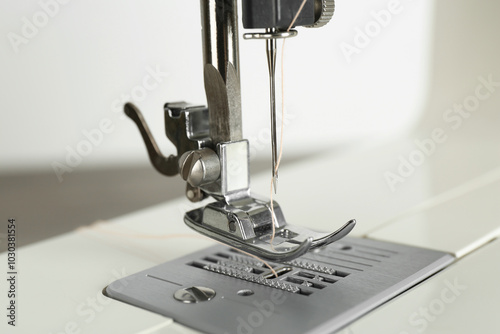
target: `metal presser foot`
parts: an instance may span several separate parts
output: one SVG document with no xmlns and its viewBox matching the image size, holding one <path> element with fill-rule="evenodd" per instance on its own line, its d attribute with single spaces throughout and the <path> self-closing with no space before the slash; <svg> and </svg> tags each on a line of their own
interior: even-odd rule
<svg viewBox="0 0 500 334">
<path fill-rule="evenodd" d="M 273 242 L 271 243 L 272 234 L 271 217 L 272 213 L 269 202 L 261 201 L 251 197 L 247 197 L 236 203 L 229 204 L 222 201 L 212 203 L 203 208 L 197 209 L 186 213 L 184 220 L 187 225 L 198 232 L 228 245 L 259 257 L 279 262 L 292 260 L 317 247 L 327 245 L 346 236 L 355 227 L 355 220 L 350 221 L 333 233 L 320 233 L 298 226 L 287 224 L 281 210 L 276 202 L 274 202 L 274 209 L 277 225 Z"/>
<path fill-rule="evenodd" d="M 216 200 L 204 207 L 187 212 L 184 218 L 185 224 L 200 233 L 228 245 L 259 257 L 279 262 L 292 260 L 317 247 L 327 245 L 346 236 L 355 227 L 355 220 L 351 220 L 333 233 L 319 233 L 303 227 L 287 224 L 279 204 L 273 200 L 275 232 L 274 239 L 271 246 L 273 214 L 269 201 L 251 195 L 249 185 L 249 152 L 247 140 L 242 140 L 217 144 L 214 151 L 210 146 L 212 142 L 205 127 L 208 123 L 208 109 L 200 106 L 190 106 L 183 102 L 165 104 L 165 122 L 167 137 L 177 146 L 177 156 L 163 157 L 140 112 L 134 105 L 129 103 L 125 107 L 125 112 L 137 125 L 145 142 L 152 164 L 160 173 L 171 176 L 179 173 L 187 183 L 186 195 L 191 201 L 196 202 L 210 196 Z"/>
</svg>

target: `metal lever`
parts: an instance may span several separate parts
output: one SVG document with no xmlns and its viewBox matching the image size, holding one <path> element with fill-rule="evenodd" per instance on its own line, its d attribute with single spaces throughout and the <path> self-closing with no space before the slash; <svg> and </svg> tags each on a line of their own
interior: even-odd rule
<svg viewBox="0 0 500 334">
<path fill-rule="evenodd" d="M 208 110 L 203 106 L 191 106 L 184 102 L 177 102 L 165 104 L 165 128 L 167 136 L 177 149 L 177 155 L 164 156 L 159 149 L 157 144 L 152 135 L 150 130 L 139 109 L 131 103 L 127 103 L 124 108 L 126 115 L 132 119 L 138 127 L 146 146 L 151 161 L 156 170 L 165 175 L 169 176 L 173 176 L 179 173 L 179 160 L 182 155 L 187 152 L 201 149 L 205 147 L 210 146 L 211 142 L 208 132 Z"/>
<path fill-rule="evenodd" d="M 178 160 L 177 156 L 171 155 L 168 157 L 164 156 L 159 149 L 157 144 L 152 135 L 150 130 L 141 113 L 137 107 L 131 103 L 128 103 L 124 105 L 125 114 L 135 122 L 141 134 L 146 146 L 150 160 L 156 170 L 162 174 L 169 176 L 175 176 L 178 172 Z"/>
</svg>

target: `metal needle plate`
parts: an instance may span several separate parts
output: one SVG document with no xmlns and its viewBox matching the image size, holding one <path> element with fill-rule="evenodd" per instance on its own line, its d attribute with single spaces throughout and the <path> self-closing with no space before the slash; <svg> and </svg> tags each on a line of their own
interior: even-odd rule
<svg viewBox="0 0 500 334">
<path fill-rule="evenodd" d="M 204 333 L 241 333 L 266 334 L 270 333 L 307 334 L 331 333 L 336 332 L 363 315 L 410 288 L 452 263 L 454 259 L 451 255 L 441 252 L 371 240 L 348 237 L 291 261 L 279 263 L 274 261 L 268 263 L 279 276 L 275 278 L 264 263 L 224 246 L 216 246 L 205 249 L 116 281 L 104 290 L 108 296 L 173 319 L 177 322 Z M 196 300 L 196 296 L 184 296 L 180 301 L 175 299 L 175 293 L 193 287 L 205 287 L 213 291 L 211 299 L 201 302 L 186 303 L 183 299 Z"/>
</svg>

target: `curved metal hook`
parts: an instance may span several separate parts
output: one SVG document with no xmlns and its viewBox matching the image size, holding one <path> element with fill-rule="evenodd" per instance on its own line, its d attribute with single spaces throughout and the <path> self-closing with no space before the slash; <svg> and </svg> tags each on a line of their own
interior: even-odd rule
<svg viewBox="0 0 500 334">
<path fill-rule="evenodd" d="M 171 155 L 168 157 L 164 156 L 159 149 L 157 144 L 152 135 L 151 132 L 140 111 L 133 103 L 127 103 L 124 107 L 125 114 L 135 122 L 141 134 L 147 149 L 150 160 L 156 170 L 162 174 L 169 176 L 175 176 L 178 172 L 178 160 L 177 156 Z"/>
<path fill-rule="evenodd" d="M 326 245 L 327 245 L 341 239 L 349 234 L 355 226 L 356 225 L 356 221 L 357 220 L 353 219 L 346 223 L 341 227 L 337 230 L 332 233 L 322 237 L 313 240 L 311 248 L 312 249 Z"/>
</svg>

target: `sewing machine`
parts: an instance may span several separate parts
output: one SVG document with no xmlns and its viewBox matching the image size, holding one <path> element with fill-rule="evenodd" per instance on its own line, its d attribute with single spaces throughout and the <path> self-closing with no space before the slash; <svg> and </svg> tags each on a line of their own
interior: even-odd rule
<svg viewBox="0 0 500 334">
<path fill-rule="evenodd" d="M 223 244 L 192 254 L 119 280 L 106 288 L 106 296 L 170 317 L 180 323 L 204 332 L 217 333 L 252 332 L 267 333 L 278 332 L 297 333 L 330 332 L 339 330 L 357 318 L 449 265 L 455 259 L 448 253 L 364 239 L 348 238 L 339 242 L 355 227 L 355 219 L 351 220 L 332 233 L 320 233 L 303 226 L 289 224 L 277 202 L 257 196 L 250 192 L 249 143 L 242 136 L 238 17 L 236 0 L 201 0 L 204 83 L 208 107 L 190 105 L 184 102 L 166 103 L 164 109 L 166 135 L 178 150 L 176 155 L 165 156 L 160 151 L 139 109 L 130 103 L 125 106 L 125 112 L 136 124 L 146 145 L 151 162 L 158 172 L 168 176 L 180 175 L 186 182 L 186 197 L 192 202 L 199 202 L 210 196 L 214 201 L 186 213 L 183 220 L 190 228 Z M 278 161 L 275 83 L 277 40 L 297 36 L 299 26 L 318 28 L 328 23 L 334 12 L 334 0 L 253 1 L 242 0 L 243 26 L 252 31 L 244 34 L 244 39 L 265 40 L 269 72 L 272 158 L 272 187 L 276 192 L 278 175 Z M 274 315 L 265 321 L 252 319 L 238 320 L 247 316 L 257 297 L 270 296 L 261 306 L 263 314 Z"/>
<path fill-rule="evenodd" d="M 393 21 L 384 33 L 371 37 L 371 46 L 358 47 L 359 54 L 351 50 L 352 65 L 344 61 L 328 74 L 354 71 L 355 83 L 345 82 L 346 89 L 355 91 L 341 107 L 333 104 L 347 92 L 324 87 L 335 83 L 338 77 L 331 75 L 312 88 L 294 102 L 305 100 L 308 116 L 339 109 L 339 115 L 350 114 L 367 100 L 374 119 L 387 117 L 370 94 L 405 102 L 397 105 L 397 114 L 418 108 L 418 119 L 396 136 L 359 147 L 324 150 L 280 167 L 276 202 L 271 203 L 267 192 L 277 181 L 277 170 L 273 164 L 263 173 L 252 175 L 252 190 L 268 197 L 261 198 L 249 191 L 248 148 L 240 127 L 238 46 L 249 45 L 265 58 L 268 51 L 272 74 L 275 37 L 291 38 L 289 42 L 311 47 L 313 37 L 329 28 L 309 29 L 301 25 L 314 25 L 318 11 L 309 6 L 304 13 L 315 14 L 286 31 L 301 1 L 294 1 L 286 20 L 237 33 L 234 2 L 206 1 L 201 1 L 207 107 L 172 102 L 164 110 L 167 135 L 179 151 L 173 156 L 162 156 L 137 108 L 129 103 L 125 109 L 140 128 L 154 166 L 166 175 L 180 174 L 186 181 L 186 197 L 96 224 L 19 249 L 18 326 L 0 324 L 1 333 L 81 334 L 86 333 L 162 334 L 237 333 L 445 333 L 498 333 L 500 232 L 500 189 L 499 120 L 500 50 L 497 40 L 499 3 L 492 1 L 445 0 L 422 2 L 370 2 L 368 10 L 353 10 L 341 26 L 346 35 L 326 43 L 342 56 L 338 46 L 352 41 L 358 30 L 376 26 L 370 12 L 394 9 Z M 157 6 L 166 6 L 155 19 L 167 23 L 169 54 L 159 53 L 173 63 L 185 55 L 173 46 L 191 43 L 191 34 L 174 30 L 181 20 L 198 27 L 198 12 L 187 20 L 186 2 L 152 2 L 142 15 L 149 20 Z M 432 40 L 427 46 L 409 38 L 404 22 L 415 19 L 411 24 L 427 30 Z M 103 14 L 105 24 L 118 7 L 134 17 L 139 15 L 120 1 Z M 244 6 L 252 2 L 238 1 L 243 19 L 262 18 Z M 140 27 L 125 15 L 115 15 L 124 18 L 120 28 L 131 26 L 130 35 Z M 314 59 L 318 70 L 334 52 L 324 52 Z M 428 59 L 429 65 L 404 61 L 409 54 Z M 57 22 L 73 22 L 61 15 L 43 30 L 46 37 Z M 395 80 L 382 81 L 381 76 L 403 70 L 408 70 Z M 144 47 L 133 38 L 125 40 L 126 50 Z M 140 140 L 128 118 L 122 124 L 130 123 L 125 136 Z M 90 16 L 95 14 L 95 4 L 73 3 L 87 9 Z M 309 153 L 320 146 L 319 140 L 299 153 Z M 381 69 L 363 77 L 358 74 L 376 66 Z M 314 119 L 314 130 L 323 126 L 324 117 Z M 430 21 L 409 14 L 420 9 Z M 277 164 L 278 152 L 276 144 L 270 160 Z M 378 65 L 394 62 L 393 72 Z M 415 94 L 418 80 L 426 94 Z M 9 290 L 5 278 L 0 285 L 2 293 Z M 141 105 L 152 129 L 151 114 Z M 261 107 L 258 111 L 268 118 L 269 109 Z M 7 253 L 2 253 L 0 263 L 8 263 Z M 243 114 L 257 112 L 242 105 Z M 115 146 L 105 154 L 114 159 Z M 254 86 L 267 86 L 267 82 L 250 82 Z M 298 118 L 301 127 L 311 118 Z M 268 96 L 263 94 L 257 98 L 267 103 Z M 295 149 L 293 143 L 286 148 L 289 154 Z M 331 20 L 343 18 L 340 10 Z M 174 83 L 179 75 L 164 80 Z M 319 133 L 310 132 L 314 142 Z M 324 245 L 314 242 L 326 237 Z M 423 75 L 416 79 L 413 69 Z M 266 0 L 259 5 L 278 2 Z M 395 31 L 403 33 L 393 39 Z"/>
</svg>

